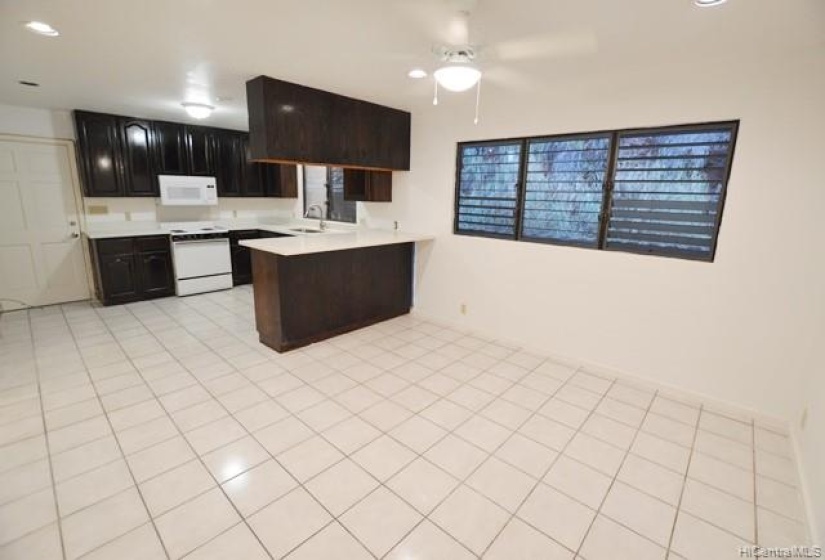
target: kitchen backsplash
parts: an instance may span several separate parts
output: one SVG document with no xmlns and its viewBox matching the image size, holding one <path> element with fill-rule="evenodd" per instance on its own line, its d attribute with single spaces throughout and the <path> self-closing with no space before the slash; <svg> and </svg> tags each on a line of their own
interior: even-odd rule
<svg viewBox="0 0 825 560">
<path fill-rule="evenodd" d="M 161 222 L 244 220 L 265 222 L 271 220 L 280 220 L 292 218 L 296 207 L 295 199 L 246 198 L 242 199 L 220 199 L 217 206 L 187 207 L 176 207 L 160 206 L 159 199 L 151 198 L 84 198 L 85 219 L 87 227 L 91 229 L 115 227 L 122 225 L 138 226 L 143 225 L 149 226 Z"/>
</svg>

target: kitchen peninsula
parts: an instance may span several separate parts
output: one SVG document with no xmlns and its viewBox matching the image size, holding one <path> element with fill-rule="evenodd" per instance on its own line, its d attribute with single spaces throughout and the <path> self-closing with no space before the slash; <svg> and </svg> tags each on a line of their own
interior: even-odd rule
<svg viewBox="0 0 825 560">
<path fill-rule="evenodd" d="M 415 243 L 430 240 L 431 236 L 380 230 L 359 230 L 345 233 L 322 233 L 286 238 L 241 241 L 241 245 L 251 248 L 256 325 L 262 343 L 278 351 L 283 352 L 394 317 L 408 313 L 412 305 Z"/>
</svg>

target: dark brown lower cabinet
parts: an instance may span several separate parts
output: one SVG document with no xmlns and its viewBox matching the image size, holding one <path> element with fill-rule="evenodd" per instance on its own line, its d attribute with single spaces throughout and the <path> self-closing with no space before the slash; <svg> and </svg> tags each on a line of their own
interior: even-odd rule
<svg viewBox="0 0 825 560">
<path fill-rule="evenodd" d="M 105 305 L 118 304 L 174 295 L 175 289 L 173 266 L 168 236 L 147 236 L 98 239 L 90 240 L 90 253 L 92 257 L 97 297 Z"/>
<path fill-rule="evenodd" d="M 404 314 L 408 313 L 412 304 L 413 263 L 414 243 L 389 245 L 291 256 L 284 256 L 252 249 L 252 264 L 256 326 L 261 343 L 282 352 Z"/>
<path fill-rule="evenodd" d="M 232 265 L 233 285 L 237 285 L 248 284 L 252 282 L 252 268 L 250 250 L 249 248 L 239 245 L 240 240 L 256 239 L 259 238 L 258 230 L 230 231 L 230 249 Z"/>
<path fill-rule="evenodd" d="M 253 280 L 251 257 L 250 249 L 239 244 L 239 241 L 243 240 L 263 238 L 268 238 L 287 237 L 287 235 L 279 233 L 262 230 L 241 230 L 230 232 L 230 249 L 232 265 L 233 285 L 251 284 Z"/>
</svg>

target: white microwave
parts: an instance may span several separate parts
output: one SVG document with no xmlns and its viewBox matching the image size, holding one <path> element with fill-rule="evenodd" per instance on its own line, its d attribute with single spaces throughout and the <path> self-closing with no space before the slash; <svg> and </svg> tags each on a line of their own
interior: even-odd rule
<svg viewBox="0 0 825 560">
<path fill-rule="evenodd" d="M 217 205 L 218 201 L 215 177 L 159 175 L 159 182 L 161 205 L 168 206 L 196 206 Z"/>
</svg>

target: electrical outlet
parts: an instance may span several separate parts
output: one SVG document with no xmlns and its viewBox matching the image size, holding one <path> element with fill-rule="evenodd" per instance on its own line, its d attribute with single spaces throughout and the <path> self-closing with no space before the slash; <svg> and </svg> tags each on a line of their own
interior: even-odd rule
<svg viewBox="0 0 825 560">
<path fill-rule="evenodd" d="M 467 307 L 466 303 L 461 303 L 460 308 L 460 312 L 462 315 L 466 315 L 467 313 Z"/>
<path fill-rule="evenodd" d="M 808 419 L 808 407 L 804 407 L 800 420 L 800 427 L 803 432 L 806 428 L 807 423 Z"/>
</svg>

